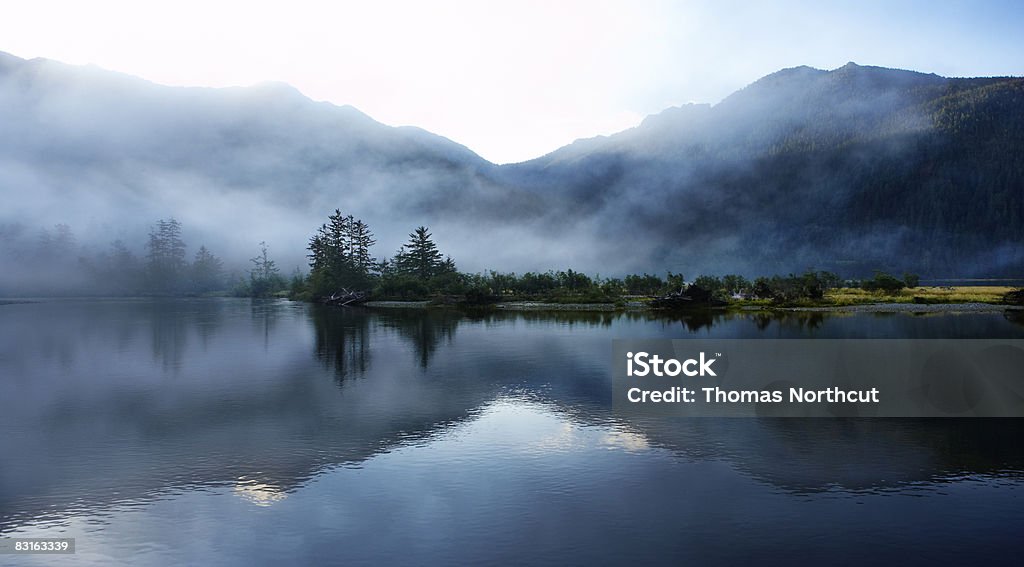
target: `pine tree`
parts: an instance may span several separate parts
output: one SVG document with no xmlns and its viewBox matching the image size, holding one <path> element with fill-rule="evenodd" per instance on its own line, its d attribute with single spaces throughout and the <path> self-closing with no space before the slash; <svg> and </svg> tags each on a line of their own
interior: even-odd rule
<svg viewBox="0 0 1024 567">
<path fill-rule="evenodd" d="M 344 215 L 337 209 L 328 218 L 328 223 L 322 225 L 311 239 L 308 246 L 311 271 L 310 276 L 311 289 L 315 298 L 331 294 L 342 289 L 365 290 L 372 286 L 371 273 L 375 266 L 374 259 L 370 254 L 369 247 L 376 243 L 367 224 L 351 215 Z"/>
<path fill-rule="evenodd" d="M 41 260 L 65 262 L 75 257 L 77 249 L 77 242 L 72 230 L 69 225 L 61 223 L 54 225 L 52 233 L 44 228 L 40 232 L 37 242 L 36 258 Z"/>
<path fill-rule="evenodd" d="M 432 240 L 432 236 L 426 227 L 420 226 L 414 232 L 409 234 L 410 240 L 396 255 L 395 262 L 400 272 L 426 280 L 438 274 L 442 263 L 442 256 L 436 245 Z"/>
<path fill-rule="evenodd" d="M 205 246 L 201 246 L 195 256 L 191 268 L 191 277 L 193 289 L 200 292 L 212 291 L 220 288 L 223 283 L 223 265 L 222 261 L 211 253 Z"/>
<path fill-rule="evenodd" d="M 370 273 L 375 260 L 369 253 L 369 248 L 376 243 L 370 230 L 368 225 L 360 220 L 354 219 L 350 216 L 349 230 L 350 256 L 351 260 L 357 269 L 364 273 Z"/>
<path fill-rule="evenodd" d="M 160 291 L 177 291 L 180 287 L 185 274 L 186 263 L 185 256 L 186 247 L 181 237 L 181 223 L 172 217 L 170 220 L 159 220 L 156 226 L 151 229 L 147 246 L 147 275 L 151 288 Z"/>
<path fill-rule="evenodd" d="M 284 283 L 275 262 L 269 258 L 267 243 L 264 241 L 260 243 L 260 254 L 249 260 L 255 265 L 250 271 L 250 292 L 253 297 L 263 297 L 268 296 L 282 288 Z"/>
<path fill-rule="evenodd" d="M 439 266 L 439 273 L 442 274 L 457 273 L 457 269 L 454 260 L 450 256 L 446 256 Z"/>
<path fill-rule="evenodd" d="M 137 292 L 143 283 L 143 272 L 141 263 L 127 247 L 122 240 L 118 239 L 111 243 L 111 248 L 109 256 L 109 276 L 112 288 L 123 293 Z"/>
<path fill-rule="evenodd" d="M 328 246 L 331 251 L 334 258 L 347 258 L 350 256 L 349 251 L 349 227 L 352 216 L 343 216 L 340 210 L 336 209 L 334 214 L 329 216 L 329 222 L 327 226 Z"/>
</svg>

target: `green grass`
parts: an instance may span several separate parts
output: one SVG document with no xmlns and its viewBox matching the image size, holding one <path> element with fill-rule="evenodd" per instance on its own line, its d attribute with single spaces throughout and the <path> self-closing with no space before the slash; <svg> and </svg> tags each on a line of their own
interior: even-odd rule
<svg viewBox="0 0 1024 567">
<path fill-rule="evenodd" d="M 802 299 L 782 304 L 776 304 L 769 300 L 751 299 L 731 302 L 730 307 L 835 307 L 880 303 L 902 303 L 939 304 L 972 303 L 1003 304 L 1004 295 L 1016 288 L 1001 286 L 977 286 L 931 287 L 921 287 L 904 289 L 896 293 L 872 292 L 856 288 L 842 288 L 828 291 L 822 300 Z"/>
<path fill-rule="evenodd" d="M 826 294 L 825 302 L 834 305 L 851 305 L 869 303 L 928 303 L 937 304 L 960 303 L 980 303 L 997 304 L 1002 303 L 1004 295 L 1015 288 L 1000 286 L 955 286 L 953 287 L 919 287 L 902 290 L 894 294 L 867 291 L 855 288 L 844 288 L 830 291 Z"/>
</svg>

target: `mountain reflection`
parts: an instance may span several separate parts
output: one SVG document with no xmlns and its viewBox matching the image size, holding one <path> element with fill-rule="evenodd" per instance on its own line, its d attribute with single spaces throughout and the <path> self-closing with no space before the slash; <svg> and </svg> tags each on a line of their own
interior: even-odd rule
<svg viewBox="0 0 1024 567">
<path fill-rule="evenodd" d="M 1024 424 L 1017 420 L 748 419 L 624 420 L 611 413 L 607 358 L 612 338 L 655 338 L 783 336 L 873 337 L 887 336 L 1023 337 L 1024 328 L 999 314 L 922 318 L 900 315 L 882 319 L 864 315 L 730 313 L 660 316 L 645 313 L 497 312 L 343 309 L 276 301 L 221 300 L 53 303 L 0 305 L 0 455 L 20 455 L 0 466 L 0 532 L 43 514 L 106 506 L 128 499 L 148 499 L 183 486 L 225 486 L 255 502 L 273 504 L 329 467 L 355 465 L 404 445 L 437 438 L 509 394 L 535 401 L 567 423 L 607 429 L 612 439 L 626 439 L 632 451 L 667 450 L 682 460 L 722 462 L 785 492 L 888 490 L 915 483 L 938 483 L 973 475 L 1019 476 L 1024 469 Z"/>
</svg>

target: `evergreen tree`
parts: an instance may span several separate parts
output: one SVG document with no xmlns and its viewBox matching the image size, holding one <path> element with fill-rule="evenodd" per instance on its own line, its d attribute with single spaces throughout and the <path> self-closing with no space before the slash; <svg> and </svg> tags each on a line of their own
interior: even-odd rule
<svg viewBox="0 0 1024 567">
<path fill-rule="evenodd" d="M 185 257 L 186 246 L 181 237 L 181 223 L 172 218 L 168 220 L 162 219 L 151 229 L 147 246 L 147 276 L 152 289 L 160 291 L 175 291 L 180 289 L 187 265 Z"/>
<path fill-rule="evenodd" d="M 310 252 L 307 255 L 311 269 L 315 272 L 323 271 L 327 269 L 331 248 L 329 244 L 327 226 L 325 223 L 318 230 L 311 239 L 307 248 Z"/>
<path fill-rule="evenodd" d="M 452 274 L 457 273 L 457 268 L 454 261 L 450 256 L 446 256 L 439 266 L 439 274 Z"/>
<path fill-rule="evenodd" d="M 334 214 L 329 216 L 329 222 L 327 226 L 328 244 L 335 258 L 351 258 L 349 237 L 349 228 L 352 220 L 352 216 L 343 216 L 340 210 L 336 209 Z"/>
<path fill-rule="evenodd" d="M 127 247 L 122 240 L 118 239 L 111 243 L 111 249 L 109 255 L 109 273 L 106 277 L 110 279 L 110 284 L 112 288 L 123 293 L 138 291 L 142 285 L 143 274 L 140 261 Z"/>
<path fill-rule="evenodd" d="M 368 249 L 376 242 L 367 224 L 351 215 L 344 215 L 337 208 L 334 213 L 328 217 L 328 223 L 322 225 L 311 239 L 308 246 L 311 271 L 310 276 L 311 292 L 317 297 L 329 295 L 343 288 L 353 290 L 365 290 L 371 287 L 371 277 L 375 262 Z"/>
<path fill-rule="evenodd" d="M 438 274 L 443 263 L 441 254 L 436 245 L 432 240 L 432 236 L 426 227 L 421 226 L 409 235 L 410 241 L 400 250 L 395 259 L 396 265 L 401 273 L 415 276 L 423 280 L 427 280 Z"/>
<path fill-rule="evenodd" d="M 250 259 L 254 266 L 250 271 L 250 294 L 254 297 L 264 297 L 269 296 L 283 288 L 285 284 L 274 261 L 269 258 L 268 251 L 268 247 L 265 241 L 260 241 L 260 254 L 255 257 Z"/>
<path fill-rule="evenodd" d="M 204 292 L 216 290 L 221 288 L 223 284 L 223 265 L 222 261 L 211 253 L 205 246 L 201 246 L 195 256 L 191 268 L 191 274 L 192 286 L 195 291 Z"/>
<path fill-rule="evenodd" d="M 376 243 L 370 230 L 367 224 L 360 220 L 354 219 L 350 216 L 349 228 L 350 258 L 357 269 L 362 272 L 368 273 L 372 270 L 375 260 L 369 253 L 369 248 Z"/>
<path fill-rule="evenodd" d="M 37 241 L 37 250 L 35 254 L 36 260 L 55 262 L 66 262 L 74 257 L 77 250 L 77 243 L 72 230 L 69 225 L 61 223 L 54 225 L 52 233 L 44 228 L 40 231 Z"/>
</svg>

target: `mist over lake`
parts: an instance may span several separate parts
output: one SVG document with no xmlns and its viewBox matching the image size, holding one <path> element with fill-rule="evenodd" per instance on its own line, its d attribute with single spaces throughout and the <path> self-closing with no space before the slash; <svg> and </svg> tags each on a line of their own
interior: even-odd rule
<svg viewBox="0 0 1024 567">
<path fill-rule="evenodd" d="M 1024 418 L 1024 394 L 1024 5 L 1002 0 L 873 3 L 568 0 L 557 2 L 180 1 L 169 3 L 46 0 L 4 4 L 0 37 L 0 565 L 276 566 L 281 565 L 1018 565 L 1024 548 Z"/>
<path fill-rule="evenodd" d="M 0 214 L 0 294 L 14 296 L 110 293 L 81 269 L 126 252 L 145 257 L 144 242 L 159 219 L 178 219 L 190 258 L 202 245 L 224 260 L 227 270 L 243 273 L 262 240 L 285 273 L 308 270 L 306 244 L 325 217 L 337 208 L 366 222 L 376 236 L 373 257 L 391 258 L 415 226 L 430 227 L 440 247 L 466 272 L 567 269 L 618 277 L 634 272 L 761 276 L 822 268 L 849 279 L 870 276 L 873 270 L 910 271 L 931 278 L 1019 277 L 1024 270 L 1023 127 L 1020 78 L 948 78 L 929 73 L 850 64 L 829 71 L 797 66 L 767 75 L 714 105 L 688 104 L 665 110 L 618 134 L 582 140 L 520 164 L 494 165 L 458 143 L 415 127 L 387 127 L 355 108 L 314 101 L 284 83 L 220 89 L 168 87 L 100 69 L 0 54 L 0 118 L 8 135 L 0 139 L 0 193 L 7 205 Z"/>
</svg>

